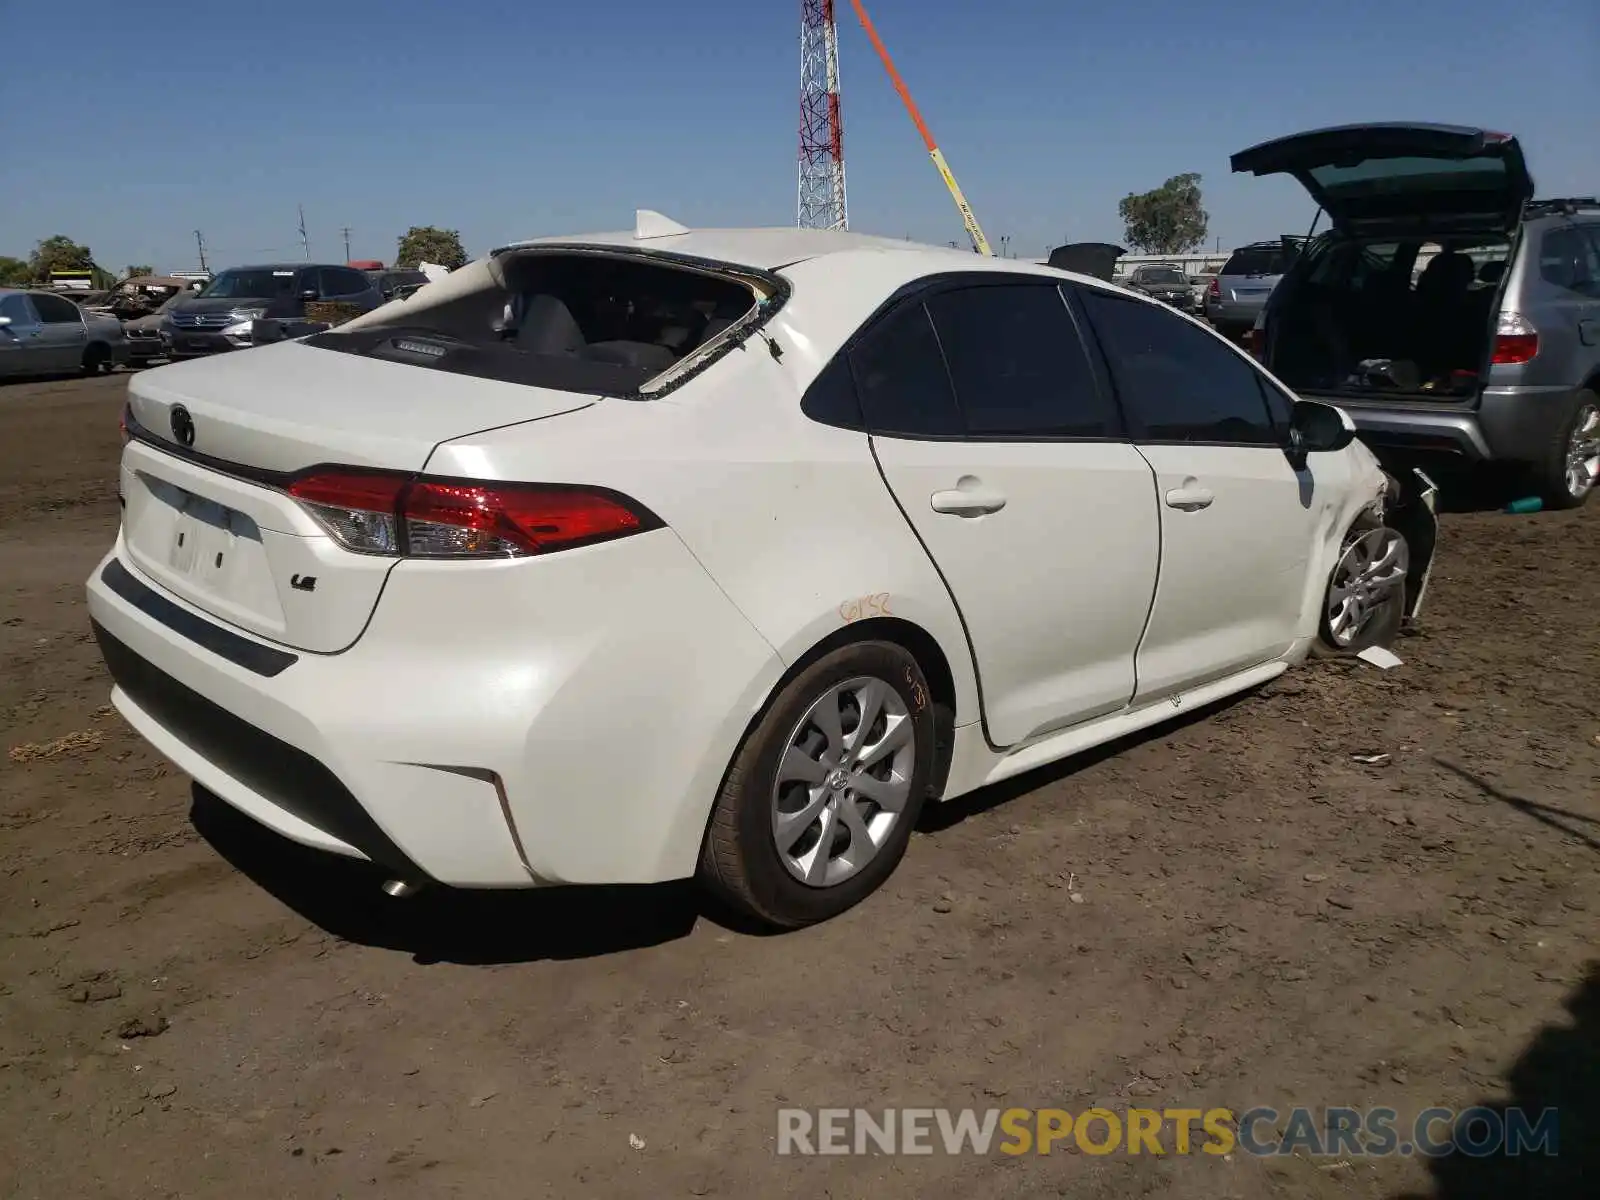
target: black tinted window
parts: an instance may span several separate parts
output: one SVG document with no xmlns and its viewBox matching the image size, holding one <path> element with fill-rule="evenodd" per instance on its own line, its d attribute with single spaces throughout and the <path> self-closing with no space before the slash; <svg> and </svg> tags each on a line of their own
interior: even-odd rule
<svg viewBox="0 0 1600 1200">
<path fill-rule="evenodd" d="M 1054 284 L 974 287 L 938 294 L 927 303 L 969 435 L 1103 437 L 1111 433 L 1093 372 L 1061 293 Z"/>
<path fill-rule="evenodd" d="M 1233 252 L 1219 274 L 1228 276 L 1245 275 L 1280 275 L 1285 273 L 1289 264 L 1281 250 L 1276 248 L 1243 248 Z"/>
<path fill-rule="evenodd" d="M 908 436 L 959 436 L 965 431 L 935 334 L 923 304 L 912 303 L 895 310 L 873 328 L 850 354 L 850 365 L 862 409 L 872 432 Z"/>
<path fill-rule="evenodd" d="M 1185 441 L 1242 444 L 1274 444 L 1278 440 L 1269 420 L 1263 394 L 1252 366 L 1213 335 L 1156 305 L 1084 289 L 1084 306 L 1107 357 L 1112 377 L 1126 410 L 1143 426 L 1143 437 L 1152 441 Z"/>
<path fill-rule="evenodd" d="M 357 295 L 366 291 L 370 285 L 365 275 L 352 269 L 323 268 L 321 272 L 322 280 L 321 294 L 327 297 L 333 298 Z"/>
<path fill-rule="evenodd" d="M 801 410 L 809 418 L 820 423 L 854 429 L 862 429 L 864 424 L 848 362 L 843 357 L 836 357 L 819 374 L 802 397 Z"/>
<path fill-rule="evenodd" d="M 1597 259 L 1596 245 L 1578 225 L 1547 229 L 1541 240 L 1539 255 L 1540 275 L 1545 281 L 1566 289 L 1592 295 L 1600 293 L 1600 263 Z"/>
<path fill-rule="evenodd" d="M 31 299 L 42 323 L 57 324 L 82 323 L 82 315 L 79 307 L 70 301 L 57 296 L 45 294 L 34 294 Z"/>
</svg>

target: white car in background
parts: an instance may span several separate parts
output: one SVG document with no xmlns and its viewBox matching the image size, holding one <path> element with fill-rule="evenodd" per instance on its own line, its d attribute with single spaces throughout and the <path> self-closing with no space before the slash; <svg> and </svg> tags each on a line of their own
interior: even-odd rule
<svg viewBox="0 0 1600 1200">
<path fill-rule="evenodd" d="M 850 234 L 791 229 L 692 231 L 645 212 L 635 232 L 518 243 L 332 332 L 144 373 L 130 381 L 120 535 L 89 581 L 90 614 L 114 678 L 113 702 L 139 732 L 207 789 L 291 840 L 381 864 L 397 892 L 429 880 L 473 889 L 700 878 L 729 901 L 779 927 L 835 915 L 882 884 L 902 856 L 924 800 L 955 797 L 1272 679 L 1318 644 L 1349 651 L 1389 637 L 1420 597 L 1432 522 L 1380 470 L 1339 409 L 1297 401 L 1248 357 L 1189 317 L 1098 280 L 1035 265 Z M 1424 529 L 1422 552 L 1408 553 L 1408 529 Z"/>
</svg>

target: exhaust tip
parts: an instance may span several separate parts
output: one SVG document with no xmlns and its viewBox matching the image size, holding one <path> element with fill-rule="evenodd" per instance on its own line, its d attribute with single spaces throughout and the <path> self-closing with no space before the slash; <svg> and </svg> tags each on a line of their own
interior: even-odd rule
<svg viewBox="0 0 1600 1200">
<path fill-rule="evenodd" d="M 405 880 L 396 878 L 385 881 L 382 885 L 383 893 L 393 898 L 402 899 L 411 897 L 421 890 L 421 885 Z"/>
</svg>

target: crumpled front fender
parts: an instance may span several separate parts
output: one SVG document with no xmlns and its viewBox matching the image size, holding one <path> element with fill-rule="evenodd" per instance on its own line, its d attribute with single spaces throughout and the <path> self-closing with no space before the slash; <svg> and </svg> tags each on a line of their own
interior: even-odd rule
<svg viewBox="0 0 1600 1200">
<path fill-rule="evenodd" d="M 1406 589 L 1405 620 L 1409 623 L 1417 618 L 1424 602 L 1435 556 L 1438 532 L 1437 511 L 1437 485 L 1421 469 L 1414 468 L 1400 475 L 1385 475 L 1389 485 L 1385 495 L 1379 502 L 1379 517 L 1406 539 L 1409 556 Z"/>
</svg>

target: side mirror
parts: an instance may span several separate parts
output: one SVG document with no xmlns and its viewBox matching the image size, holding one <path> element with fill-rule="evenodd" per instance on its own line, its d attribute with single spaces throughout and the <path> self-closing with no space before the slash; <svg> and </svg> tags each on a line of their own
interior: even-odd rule
<svg viewBox="0 0 1600 1200">
<path fill-rule="evenodd" d="M 1340 407 L 1312 401 L 1298 400 L 1293 409 L 1290 432 L 1290 452 L 1298 467 L 1304 465 L 1306 455 L 1312 453 L 1335 452 L 1348 447 L 1356 439 L 1357 429 L 1351 417 Z"/>
<path fill-rule="evenodd" d="M 308 288 L 301 291 L 298 298 L 305 301 L 317 301 L 320 297 L 318 290 L 314 288 Z"/>
</svg>

